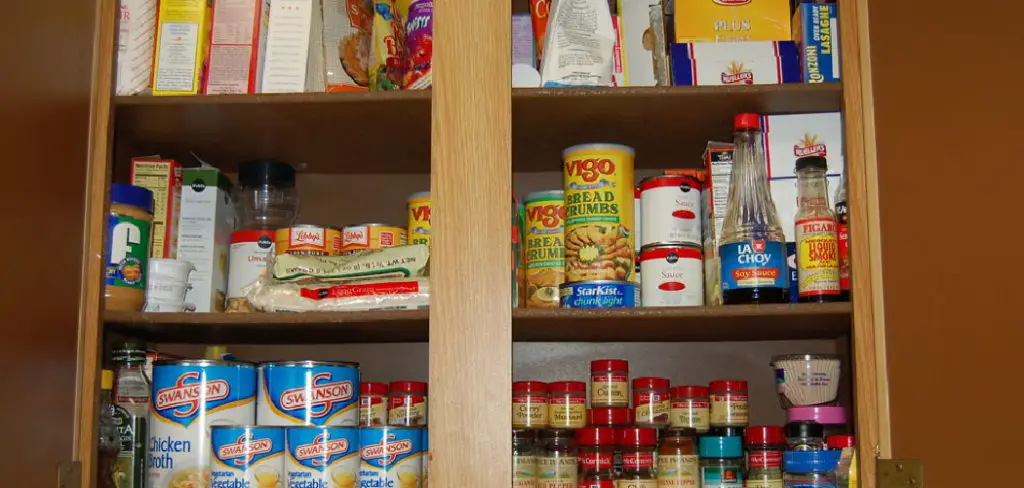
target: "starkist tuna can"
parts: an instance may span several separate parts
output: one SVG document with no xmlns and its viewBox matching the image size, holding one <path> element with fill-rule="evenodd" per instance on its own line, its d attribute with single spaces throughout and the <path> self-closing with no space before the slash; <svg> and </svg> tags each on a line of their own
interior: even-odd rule
<svg viewBox="0 0 1024 488">
<path fill-rule="evenodd" d="M 642 305 L 646 307 L 657 306 L 700 306 L 704 305 L 703 274 L 703 254 L 700 248 L 694 246 L 675 244 L 655 244 L 646 246 L 640 252 L 641 273 L 644 277 L 641 287 Z"/>
<path fill-rule="evenodd" d="M 305 425 L 358 426 L 359 371 L 357 363 L 314 361 L 282 361 L 261 363 L 259 369 L 257 405 L 257 419 L 260 425 L 294 426 Z"/>
<path fill-rule="evenodd" d="M 160 488 L 194 486 L 210 486 L 211 443 L 210 428 L 217 425 L 249 425 L 255 423 L 256 368 L 253 364 L 230 361 L 205 360 L 164 360 L 153 364 L 147 464 L 148 468 L 147 488 Z"/>
<path fill-rule="evenodd" d="M 423 429 L 403 427 L 365 427 L 360 430 L 360 455 L 361 461 L 359 487 L 422 488 L 423 439 Z"/>
<path fill-rule="evenodd" d="M 212 455 L 210 487 L 243 488 L 264 488 L 283 486 L 285 477 L 284 453 L 285 449 L 285 430 L 279 427 L 239 426 L 213 426 L 211 430 L 211 447 Z"/>
<path fill-rule="evenodd" d="M 286 428 L 287 448 L 286 470 L 287 488 L 354 488 L 359 486 L 359 428 L 351 427 L 306 426 Z"/>
<path fill-rule="evenodd" d="M 566 283 L 561 286 L 561 307 L 566 308 L 581 308 L 585 309 L 604 308 L 629 308 L 637 306 L 639 301 L 636 285 L 625 281 L 601 280 L 576 283 Z"/>
</svg>

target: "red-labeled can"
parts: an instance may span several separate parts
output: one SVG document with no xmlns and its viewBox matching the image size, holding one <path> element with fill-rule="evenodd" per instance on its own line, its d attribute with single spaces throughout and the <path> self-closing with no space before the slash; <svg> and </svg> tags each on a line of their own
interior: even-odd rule
<svg viewBox="0 0 1024 488">
<path fill-rule="evenodd" d="M 642 180 L 639 186 L 641 197 L 641 247 L 657 243 L 683 243 L 698 246 L 702 246 L 702 196 L 703 184 L 696 178 L 686 175 L 659 175 Z"/>
<path fill-rule="evenodd" d="M 629 395 L 628 361 L 619 359 L 605 359 L 591 361 L 591 391 L 590 396 L 592 408 L 601 407 L 629 407 L 630 396 Z"/>
<path fill-rule="evenodd" d="M 656 244 L 643 247 L 639 256 L 641 273 L 643 277 L 641 284 L 641 295 L 642 305 L 646 307 L 661 306 L 704 306 L 703 252 L 699 247 L 676 244 Z"/>
<path fill-rule="evenodd" d="M 519 381 L 512 384 L 512 426 L 516 429 L 529 429 L 546 428 L 548 424 L 549 395 L 547 383 L 537 381 Z"/>
<path fill-rule="evenodd" d="M 388 422 L 389 426 L 421 427 L 427 425 L 427 383 L 412 381 L 397 381 L 389 384 L 389 405 Z"/>
<path fill-rule="evenodd" d="M 389 389 L 387 383 L 369 382 L 361 382 L 360 387 L 359 420 L 361 427 L 370 427 L 387 425 L 388 417 L 388 397 Z"/>
<path fill-rule="evenodd" d="M 633 403 L 635 415 L 635 424 L 640 427 L 654 427 L 658 428 L 668 426 L 670 422 L 671 401 L 669 393 L 670 382 L 667 378 L 647 377 L 633 379 Z"/>
</svg>

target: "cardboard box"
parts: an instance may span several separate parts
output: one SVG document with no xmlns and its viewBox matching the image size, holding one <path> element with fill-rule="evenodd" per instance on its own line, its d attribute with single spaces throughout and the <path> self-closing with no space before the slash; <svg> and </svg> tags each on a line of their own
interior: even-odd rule
<svg viewBox="0 0 1024 488">
<path fill-rule="evenodd" d="M 234 211 L 231 198 L 231 183 L 225 175 L 214 167 L 187 168 L 183 172 L 183 181 L 179 225 L 178 259 L 190 261 L 196 269 L 190 274 L 189 281 L 191 287 L 186 296 L 186 302 L 194 304 L 197 312 L 224 311 L 228 271 L 228 252 L 230 244 L 230 236 L 234 229 Z"/>
<path fill-rule="evenodd" d="M 261 80 L 259 86 L 259 93 L 281 93 L 320 92 L 325 90 L 325 80 L 326 72 L 323 45 L 323 20 L 321 0 L 270 0 L 268 26 L 264 34 L 265 54 L 261 62 Z"/>
<path fill-rule="evenodd" d="M 718 249 L 724 218 L 728 202 L 728 194 L 731 178 L 734 147 L 732 143 L 709 142 L 704 154 L 706 180 L 702 213 L 702 230 L 704 238 L 705 264 L 705 305 L 722 305 Z"/>
<path fill-rule="evenodd" d="M 323 43 L 326 68 L 326 91 L 368 91 L 369 79 L 368 67 L 373 17 L 373 0 L 322 0 L 323 24 Z"/>
<path fill-rule="evenodd" d="M 152 85 L 153 64 L 158 10 L 157 0 L 120 0 L 120 18 L 118 26 L 118 49 L 116 65 L 116 84 L 115 93 L 120 96 L 135 95 L 149 92 Z"/>
<path fill-rule="evenodd" d="M 262 48 L 260 30 L 266 21 L 270 0 L 217 0 L 213 7 L 208 74 L 204 86 L 204 94 L 243 94 L 256 93 L 259 55 Z"/>
<path fill-rule="evenodd" d="M 762 41 L 778 41 L 791 40 L 790 15 L 789 0 L 674 0 L 674 41 L 678 43 L 705 42 Z"/>
<path fill-rule="evenodd" d="M 793 21 L 793 37 L 801 50 L 802 58 L 802 76 L 805 83 L 819 83 L 836 82 L 840 81 L 839 30 L 838 7 L 833 3 L 803 3 L 797 6 Z"/>
<path fill-rule="evenodd" d="M 176 0 L 160 2 L 158 21 L 153 82 L 153 95 L 194 95 L 199 93 L 209 44 L 210 9 L 208 0 Z"/>
<path fill-rule="evenodd" d="M 132 160 L 130 181 L 132 185 L 146 188 L 153 192 L 154 202 L 153 236 L 150 257 L 176 259 L 177 253 L 182 177 L 182 166 L 174 160 L 164 160 L 157 158 L 136 158 Z"/>
<path fill-rule="evenodd" d="M 537 64 L 536 49 L 532 25 L 532 20 L 530 14 L 526 13 L 512 15 L 512 64 L 524 64 L 536 68 Z"/>
<path fill-rule="evenodd" d="M 841 116 L 839 112 L 790 115 L 772 115 L 762 117 L 763 138 L 769 179 L 788 178 L 795 178 L 795 164 L 797 158 L 810 155 L 825 156 L 828 161 L 827 174 L 837 176 L 843 174 L 844 162 L 844 152 Z"/>
<path fill-rule="evenodd" d="M 656 82 L 652 52 L 654 41 L 652 37 L 649 0 L 618 0 L 618 27 L 617 31 L 621 60 L 621 82 L 616 86 L 655 86 Z"/>
<path fill-rule="evenodd" d="M 763 85 L 761 84 L 800 83 L 800 60 L 796 46 L 791 40 L 784 42 L 733 42 L 711 43 L 673 44 L 670 47 L 670 62 L 673 86 Z"/>
</svg>

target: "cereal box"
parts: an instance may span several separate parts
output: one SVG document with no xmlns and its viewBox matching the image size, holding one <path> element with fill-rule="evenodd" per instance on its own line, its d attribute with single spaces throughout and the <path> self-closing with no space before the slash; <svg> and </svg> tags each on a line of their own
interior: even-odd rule
<svg viewBox="0 0 1024 488">
<path fill-rule="evenodd" d="M 674 0 L 674 41 L 678 43 L 738 41 L 776 41 L 791 40 L 789 0 Z"/>
<path fill-rule="evenodd" d="M 157 0 L 120 0 L 120 18 L 118 26 L 118 49 L 116 67 L 116 95 L 134 95 L 147 92 L 151 88 L 153 68 L 153 53 L 157 22 Z"/>
<path fill-rule="evenodd" d="M 132 185 L 146 188 L 153 192 L 154 200 L 153 235 L 150 257 L 174 259 L 177 255 L 178 221 L 180 210 L 180 198 L 182 179 L 182 166 L 174 160 L 162 160 L 158 158 L 136 158 L 132 160 L 130 181 Z"/>
<path fill-rule="evenodd" d="M 370 90 L 377 91 L 400 90 L 403 84 L 404 76 L 404 63 L 402 58 L 404 35 L 404 29 L 398 9 L 394 0 L 374 0 L 374 16 L 373 21 L 369 78 L 370 82 Z"/>
<path fill-rule="evenodd" d="M 256 93 L 259 54 L 262 47 L 260 34 L 261 26 L 265 25 L 271 0 L 219 0 L 214 3 L 213 9 L 208 73 L 204 85 L 204 94 Z"/>
<path fill-rule="evenodd" d="M 802 75 L 805 83 L 816 83 L 839 82 L 840 72 L 838 9 L 836 3 L 803 3 L 798 5 L 793 21 L 793 37 L 800 48 L 802 56 Z"/>
<path fill-rule="evenodd" d="M 618 0 L 618 44 L 620 51 L 622 70 L 621 83 L 617 82 L 617 86 L 656 86 L 653 54 L 654 42 L 651 26 L 650 8 L 647 0 Z"/>
<path fill-rule="evenodd" d="M 264 41 L 265 51 L 261 65 L 260 93 L 292 93 L 324 91 L 324 81 L 325 75 L 323 45 L 323 16 L 321 12 L 322 0 L 270 0 L 269 17 Z"/>
<path fill-rule="evenodd" d="M 792 83 L 800 83 L 800 59 L 795 43 L 791 41 L 775 42 L 764 41 L 762 42 L 732 42 L 671 44 L 670 52 L 673 85 L 682 86 L 754 85 Z"/>
<path fill-rule="evenodd" d="M 324 21 L 323 38 L 325 52 L 327 92 L 367 90 L 369 83 L 368 71 L 373 15 L 373 0 L 323 0 L 323 17 Z"/>
<path fill-rule="evenodd" d="M 429 89 L 432 85 L 432 54 L 433 0 L 412 0 L 405 15 L 404 32 L 404 53 L 405 65 L 403 83 L 403 88 L 408 90 Z"/>
<path fill-rule="evenodd" d="M 190 288 L 186 295 L 186 302 L 194 304 L 197 312 L 224 311 L 226 295 L 230 238 L 234 225 L 234 214 L 231 197 L 231 183 L 223 173 L 213 167 L 185 168 L 183 175 L 179 228 L 179 237 L 177 258 L 191 262 L 196 269 L 189 275 Z"/>
<path fill-rule="evenodd" d="M 536 67 L 536 50 L 532 28 L 532 20 L 529 14 L 524 13 L 520 14 L 513 14 L 512 19 L 512 64 L 524 64 L 532 67 Z"/>
<path fill-rule="evenodd" d="M 194 95 L 199 93 L 205 64 L 209 41 L 210 7 L 208 0 L 176 0 L 160 2 L 158 18 L 155 58 L 153 72 L 153 95 Z"/>
</svg>

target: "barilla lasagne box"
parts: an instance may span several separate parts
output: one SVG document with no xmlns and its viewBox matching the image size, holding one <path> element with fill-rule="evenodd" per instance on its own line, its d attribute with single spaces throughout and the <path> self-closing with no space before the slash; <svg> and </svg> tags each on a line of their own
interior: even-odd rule
<svg viewBox="0 0 1024 488">
<path fill-rule="evenodd" d="M 796 44 L 791 41 L 774 42 L 770 41 L 760 42 L 734 42 L 671 44 L 670 49 L 670 62 L 673 85 L 682 86 L 759 85 L 767 84 L 800 83 L 800 60 Z"/>
<path fill-rule="evenodd" d="M 230 244 L 230 237 L 234 227 L 234 213 L 231 197 L 231 183 L 225 174 L 213 167 L 185 168 L 183 175 L 179 224 L 178 259 L 191 262 L 195 268 L 188 278 L 191 286 L 186 295 L 186 302 L 194 304 L 197 312 L 224 312 L 228 272 L 228 252 Z"/>
<path fill-rule="evenodd" d="M 205 65 L 209 42 L 210 6 L 209 0 L 175 0 L 160 2 L 158 18 L 154 66 L 153 71 L 153 95 L 194 95 L 199 93 Z"/>
<path fill-rule="evenodd" d="M 325 55 L 327 91 L 364 91 L 368 89 L 369 79 L 368 68 L 373 19 L 373 0 L 322 0 L 323 16 L 323 43 Z"/>
<path fill-rule="evenodd" d="M 814 2 L 804 2 L 797 6 L 793 21 L 793 37 L 801 51 L 802 59 L 802 78 L 805 83 L 827 83 L 840 81 L 839 30 L 838 9 L 836 3 Z"/>
<path fill-rule="evenodd" d="M 150 91 L 152 82 L 154 46 L 157 24 L 158 0 L 121 0 L 118 30 L 118 49 L 116 65 L 116 83 L 115 94 L 122 96 L 142 94 Z"/>
<path fill-rule="evenodd" d="M 182 166 L 177 161 L 161 159 L 157 157 L 132 158 L 130 181 L 132 185 L 147 188 L 154 194 L 153 236 L 150 257 L 172 259 L 177 257 L 178 235 L 182 178 Z"/>
<path fill-rule="evenodd" d="M 260 30 L 265 25 L 270 0 L 217 0 L 213 5 L 208 71 L 204 85 L 204 94 L 245 94 L 256 93 L 259 56 L 262 48 Z"/>
<path fill-rule="evenodd" d="M 284 93 L 317 92 L 325 91 L 325 79 L 326 71 L 324 57 L 323 33 L 324 23 L 321 0 L 270 0 L 268 26 L 265 32 L 265 53 L 261 65 L 260 93 Z"/>
<path fill-rule="evenodd" d="M 674 42 L 679 43 L 706 42 L 760 41 L 778 41 L 791 40 L 790 13 L 789 0 L 675 0 L 673 13 L 674 31 Z"/>
</svg>

